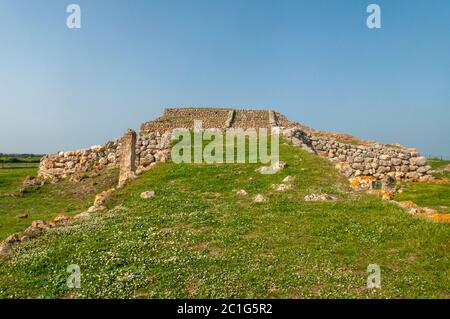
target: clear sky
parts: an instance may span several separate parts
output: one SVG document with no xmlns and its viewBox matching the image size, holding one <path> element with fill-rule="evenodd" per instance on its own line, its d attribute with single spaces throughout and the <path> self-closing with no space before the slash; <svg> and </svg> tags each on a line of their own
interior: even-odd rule
<svg viewBox="0 0 450 319">
<path fill-rule="evenodd" d="M 129 127 L 137 129 L 141 123 L 159 116 L 166 106 L 218 106 L 242 108 L 270 108 L 281 112 L 301 123 L 320 130 L 344 132 L 386 143 L 398 143 L 416 147 L 425 154 L 450 156 L 450 0 L 412 1 L 313 0 L 309 1 L 219 0 L 148 1 L 56 0 L 29 1 L 21 0 L 0 0 L 0 152 L 27 152 L 44 153 L 90 146 L 118 137 Z M 68 29 L 66 25 L 66 6 L 75 2 L 81 6 L 82 29 Z M 375 2 L 381 6 L 382 29 L 371 30 L 366 27 L 367 5 Z"/>
</svg>

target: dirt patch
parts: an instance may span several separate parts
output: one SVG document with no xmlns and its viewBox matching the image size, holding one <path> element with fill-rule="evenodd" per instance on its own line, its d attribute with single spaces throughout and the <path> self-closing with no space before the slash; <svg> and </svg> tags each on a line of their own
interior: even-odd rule
<svg viewBox="0 0 450 319">
<path fill-rule="evenodd" d="M 321 289 L 322 290 L 327 286 L 323 284 L 319 284 L 312 287 L 312 294 L 316 297 L 320 296 Z"/>
<path fill-rule="evenodd" d="M 411 263 L 417 260 L 417 255 L 413 253 L 411 255 L 410 253 L 407 257 L 406 255 L 405 261 L 409 262 L 410 263 Z"/>
<path fill-rule="evenodd" d="M 213 246 L 206 242 L 202 242 L 193 246 L 195 250 L 205 251 L 206 250 L 210 255 L 215 256 L 219 255 L 221 251 L 221 249 L 217 247 Z"/>
</svg>

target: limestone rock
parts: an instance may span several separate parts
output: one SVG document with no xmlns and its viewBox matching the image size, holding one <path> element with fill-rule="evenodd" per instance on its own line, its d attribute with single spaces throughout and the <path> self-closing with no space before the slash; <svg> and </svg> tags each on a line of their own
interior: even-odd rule
<svg viewBox="0 0 450 319">
<path fill-rule="evenodd" d="M 242 196 L 246 196 L 248 193 L 243 189 L 239 190 L 235 193 L 238 195 Z"/>
<path fill-rule="evenodd" d="M 304 198 L 305 201 L 334 201 L 338 199 L 334 196 L 333 196 L 326 194 L 317 194 L 313 193 L 309 195 L 306 195 Z"/>
<path fill-rule="evenodd" d="M 257 194 L 257 195 L 253 197 L 253 201 L 257 203 L 259 203 L 266 202 L 267 200 L 267 198 L 260 194 Z"/>
<path fill-rule="evenodd" d="M 425 166 L 427 164 L 427 160 L 426 157 L 420 156 L 418 157 L 414 157 L 410 159 L 410 162 L 415 166 Z"/>
<path fill-rule="evenodd" d="M 140 195 L 140 198 L 144 199 L 148 199 L 153 197 L 155 196 L 155 192 L 153 191 L 144 191 L 146 192 L 142 192 Z"/>
<path fill-rule="evenodd" d="M 99 194 L 97 194 L 94 201 L 94 205 L 95 207 L 99 207 L 103 205 L 110 197 L 111 195 L 115 190 L 116 189 L 112 188 L 110 190 L 104 191 Z"/>
<path fill-rule="evenodd" d="M 53 219 L 53 222 L 57 224 L 65 222 L 70 220 L 72 218 L 66 215 L 59 215 L 57 216 Z"/>
<path fill-rule="evenodd" d="M 285 168 L 286 164 L 286 163 L 282 161 L 278 161 L 274 163 L 273 162 L 272 166 L 264 166 L 257 169 L 255 171 L 262 174 L 273 174 L 280 171 Z"/>
<path fill-rule="evenodd" d="M 19 236 L 16 234 L 14 234 L 9 236 L 3 241 L 8 244 L 12 244 L 16 243 L 20 241 Z"/>
<path fill-rule="evenodd" d="M 0 244 L 0 258 L 4 258 L 5 259 L 11 257 L 13 254 L 11 249 L 11 245 L 5 242 L 4 242 Z"/>
<path fill-rule="evenodd" d="M 284 184 L 285 183 L 291 182 L 294 178 L 293 177 L 288 175 L 289 176 L 286 176 L 283 180 Z"/>
<path fill-rule="evenodd" d="M 136 132 L 130 129 L 129 128 L 124 135 L 121 140 L 121 145 L 120 168 L 119 183 L 119 187 L 123 186 L 127 180 L 136 176 L 135 172 L 136 170 L 135 161 L 136 163 L 136 155 L 135 151 L 136 147 Z"/>
<path fill-rule="evenodd" d="M 90 216 L 89 212 L 85 211 L 87 212 L 83 212 L 78 214 L 73 217 L 73 219 L 82 219 L 86 218 Z"/>
<path fill-rule="evenodd" d="M 274 184 L 272 185 L 272 189 L 273 189 L 277 191 L 283 191 L 288 190 L 293 188 L 292 184 Z"/>
</svg>

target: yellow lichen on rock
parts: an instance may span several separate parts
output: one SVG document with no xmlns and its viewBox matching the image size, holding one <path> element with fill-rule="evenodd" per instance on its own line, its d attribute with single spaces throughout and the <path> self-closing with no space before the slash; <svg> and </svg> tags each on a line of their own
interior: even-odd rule
<svg viewBox="0 0 450 319">
<path fill-rule="evenodd" d="M 359 177 L 350 178 L 349 180 L 352 188 L 359 190 L 368 190 L 372 188 L 373 181 L 374 182 L 378 180 L 375 177 L 371 176 L 357 176 Z"/>
<path fill-rule="evenodd" d="M 434 222 L 450 222 L 450 214 L 446 213 L 442 213 L 433 209 L 426 207 L 420 207 L 415 203 L 411 201 L 403 201 L 399 202 L 396 202 L 398 206 L 404 209 L 406 209 L 409 213 L 423 217 L 424 217 Z"/>
</svg>

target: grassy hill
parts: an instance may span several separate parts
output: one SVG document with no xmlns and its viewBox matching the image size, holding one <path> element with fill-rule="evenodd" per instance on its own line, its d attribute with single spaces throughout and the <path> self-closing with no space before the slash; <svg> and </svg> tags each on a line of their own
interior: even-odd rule
<svg viewBox="0 0 450 319">
<path fill-rule="evenodd" d="M 165 298 L 188 297 L 296 298 L 329 297 L 335 298 L 434 297 L 449 298 L 450 276 L 450 230 L 448 224 L 434 223 L 410 215 L 396 206 L 371 195 L 354 193 L 350 189 L 347 181 L 337 173 L 329 161 L 283 143 L 280 148 L 281 159 L 289 165 L 276 175 L 263 175 L 256 173 L 257 164 L 222 164 L 218 165 L 161 163 L 113 194 L 108 203 L 108 211 L 95 214 L 83 221 L 72 221 L 66 227 L 50 229 L 41 238 L 16 245 L 14 259 L 0 261 L 0 297 L 67 298 Z M 381 266 L 382 290 L 366 290 L 367 266 L 375 263 Z M 78 264 L 81 269 L 81 289 L 69 289 L 66 285 L 68 264 Z M 338 201 L 320 202 L 305 202 L 304 196 L 313 193 L 326 193 L 337 197 Z M 272 184 L 280 184 L 287 175 L 294 176 L 292 189 L 281 192 L 272 189 Z M 157 196 L 145 200 L 140 198 L 140 192 L 154 190 Z M 262 194 L 269 199 L 263 203 L 253 203 L 252 196 Z M 246 189 L 248 196 L 235 194 L 238 189 Z"/>
<path fill-rule="evenodd" d="M 9 235 L 16 232 L 21 231 L 30 226 L 33 220 L 48 220 L 52 219 L 58 215 L 63 214 L 71 216 L 86 210 L 92 203 L 96 194 L 108 188 L 115 186 L 118 180 L 118 169 L 107 170 L 106 174 L 84 180 L 78 183 L 73 183 L 68 180 L 64 180 L 54 184 L 47 184 L 39 188 L 34 188 L 28 189 L 26 193 L 18 192 L 22 185 L 22 181 L 28 176 L 34 176 L 38 173 L 36 168 L 6 168 L 0 170 L 0 241 L 4 239 Z M 26 213 L 27 218 L 20 218 Z"/>
</svg>

